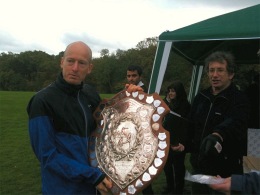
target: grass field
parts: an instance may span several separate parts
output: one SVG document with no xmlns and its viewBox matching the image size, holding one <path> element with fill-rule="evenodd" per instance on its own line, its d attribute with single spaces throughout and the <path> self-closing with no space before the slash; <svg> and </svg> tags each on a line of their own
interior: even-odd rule
<svg viewBox="0 0 260 195">
<path fill-rule="evenodd" d="M 39 163 L 33 153 L 30 144 L 27 125 L 28 119 L 26 111 L 26 107 L 29 100 L 34 93 L 35 92 L 12 92 L 0 91 L 0 195 L 11 194 L 24 194 L 28 195 L 33 194 L 41 194 L 41 184 Z M 153 188 L 156 194 L 160 194 L 160 190 L 165 186 L 165 178 L 163 173 L 153 182 Z M 112 96 L 111 94 L 102 94 L 101 98 L 108 98 Z"/>
<path fill-rule="evenodd" d="M 0 183 L 1 185 L 0 194 L 41 194 L 40 184 L 39 169 L 39 164 L 32 152 L 29 139 L 27 127 L 27 122 L 28 118 L 26 112 L 26 106 L 30 97 L 34 94 L 30 92 L 2 92 L 1 90 L 0 95 L 0 174 Z"/>
</svg>

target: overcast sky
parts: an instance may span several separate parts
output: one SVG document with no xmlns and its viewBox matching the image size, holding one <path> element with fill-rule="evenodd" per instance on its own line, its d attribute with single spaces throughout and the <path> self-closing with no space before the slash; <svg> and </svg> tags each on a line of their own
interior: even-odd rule
<svg viewBox="0 0 260 195">
<path fill-rule="evenodd" d="M 1 7 L 0 16 L 0 53 L 9 51 L 15 53 L 26 51 L 40 50 L 50 54 L 57 54 L 65 49 L 66 45 L 74 41 L 80 40 L 85 42 L 92 48 L 94 57 L 99 57 L 99 54 L 102 49 L 109 49 L 110 52 L 115 52 L 117 49 L 126 50 L 134 47 L 141 41 L 147 38 L 158 36 L 166 30 L 174 30 L 206 19 L 255 5 L 259 4 L 260 0 L 0 0 Z"/>
</svg>

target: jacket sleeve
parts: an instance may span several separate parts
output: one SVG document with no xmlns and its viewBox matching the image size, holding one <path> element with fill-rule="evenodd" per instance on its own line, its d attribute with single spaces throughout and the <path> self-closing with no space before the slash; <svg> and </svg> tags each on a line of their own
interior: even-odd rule
<svg viewBox="0 0 260 195">
<path fill-rule="evenodd" d="M 231 191 L 236 192 L 242 192 L 242 194 L 259 194 L 260 192 L 260 172 L 252 172 L 242 175 L 232 175 L 231 180 Z"/>
<path fill-rule="evenodd" d="M 29 116 L 29 134 L 32 147 L 35 154 L 39 161 L 40 161 L 42 173 L 46 171 L 55 175 L 65 178 L 74 182 L 80 182 L 85 181 L 92 184 L 97 185 L 105 175 L 97 168 L 91 167 L 87 163 L 83 163 L 73 159 L 66 152 L 62 151 L 62 147 L 57 148 L 58 143 L 55 139 L 55 132 L 52 121 L 51 117 L 46 113 L 46 106 L 41 99 L 37 98 L 33 98 L 28 105 L 27 111 Z"/>
</svg>

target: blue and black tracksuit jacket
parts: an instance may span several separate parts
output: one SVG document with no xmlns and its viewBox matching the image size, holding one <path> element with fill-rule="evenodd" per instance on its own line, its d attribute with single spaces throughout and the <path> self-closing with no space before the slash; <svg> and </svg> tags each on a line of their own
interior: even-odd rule
<svg viewBox="0 0 260 195">
<path fill-rule="evenodd" d="M 40 91 L 32 97 L 28 105 L 27 110 L 29 117 L 29 132 L 32 148 L 41 165 L 42 185 L 42 194 L 95 194 L 95 185 L 102 181 L 105 176 L 98 168 L 91 167 L 88 161 L 88 136 L 95 128 L 95 122 L 92 116 L 93 112 L 100 102 L 100 97 L 90 86 L 82 84 L 78 86 L 68 84 L 60 74 L 56 81 L 49 86 Z"/>
</svg>

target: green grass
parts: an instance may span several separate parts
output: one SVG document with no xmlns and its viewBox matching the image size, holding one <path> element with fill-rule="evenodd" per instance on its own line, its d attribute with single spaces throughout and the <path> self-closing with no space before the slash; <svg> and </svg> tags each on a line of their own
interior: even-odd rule
<svg viewBox="0 0 260 195">
<path fill-rule="evenodd" d="M 26 107 L 29 100 L 33 93 L 31 92 L 2 92 L 1 90 L 0 95 L 0 194 L 40 194 L 41 190 L 40 185 L 39 168 L 39 164 L 32 152 L 29 139 L 27 127 L 27 123 L 28 119 L 26 111 Z"/>
<path fill-rule="evenodd" d="M 39 163 L 32 151 L 28 133 L 28 117 L 26 111 L 26 107 L 30 98 L 31 98 L 34 92 L 12 92 L 0 91 L 0 195 L 11 194 L 24 194 L 28 195 L 33 194 L 41 194 L 41 180 Z M 164 173 L 162 173 L 152 184 L 154 190 L 156 194 L 159 194 L 165 183 Z M 101 94 L 101 98 L 109 98 L 113 96 L 113 94 Z"/>
</svg>

